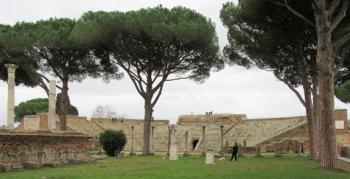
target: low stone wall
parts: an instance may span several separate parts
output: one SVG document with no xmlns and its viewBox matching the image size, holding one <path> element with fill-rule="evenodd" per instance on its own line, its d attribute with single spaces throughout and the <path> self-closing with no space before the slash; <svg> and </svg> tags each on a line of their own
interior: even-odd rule
<svg viewBox="0 0 350 179">
<path fill-rule="evenodd" d="M 30 168 L 37 168 L 41 166 L 49 166 L 53 167 L 67 163 L 85 162 L 90 160 L 87 149 L 90 137 L 81 133 L 71 132 L 62 132 L 40 131 L 17 131 L 4 129 L 0 129 L 0 171 L 8 171 L 13 169 Z"/>
</svg>

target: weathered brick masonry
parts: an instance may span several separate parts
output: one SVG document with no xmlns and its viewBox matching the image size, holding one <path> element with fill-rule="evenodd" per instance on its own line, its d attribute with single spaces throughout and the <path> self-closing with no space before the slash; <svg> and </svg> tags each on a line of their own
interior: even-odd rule
<svg viewBox="0 0 350 179">
<path fill-rule="evenodd" d="M 0 170 L 5 171 L 23 168 L 37 168 L 44 165 L 47 166 L 57 166 L 66 163 L 85 162 L 90 160 L 87 151 L 87 147 L 90 137 L 84 134 L 73 132 L 63 132 L 41 131 L 17 131 L 5 129 L 0 129 Z"/>
</svg>

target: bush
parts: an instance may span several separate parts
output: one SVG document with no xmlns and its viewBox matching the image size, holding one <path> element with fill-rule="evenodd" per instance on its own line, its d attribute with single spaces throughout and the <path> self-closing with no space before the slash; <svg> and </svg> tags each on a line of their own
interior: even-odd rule
<svg viewBox="0 0 350 179">
<path fill-rule="evenodd" d="M 103 149 L 106 153 L 106 154 L 110 156 L 114 156 L 117 151 L 117 153 L 119 152 L 123 149 L 127 141 L 125 134 L 121 131 L 109 130 L 105 130 L 104 132 L 100 133 L 99 141 Z"/>
</svg>

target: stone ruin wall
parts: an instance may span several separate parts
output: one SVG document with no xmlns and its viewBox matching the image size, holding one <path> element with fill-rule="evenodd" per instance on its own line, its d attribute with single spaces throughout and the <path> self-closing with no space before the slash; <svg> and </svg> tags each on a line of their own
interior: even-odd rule
<svg viewBox="0 0 350 179">
<path fill-rule="evenodd" d="M 214 152 L 220 152 L 221 150 L 221 127 L 219 126 L 224 126 L 224 131 L 233 125 L 225 124 L 219 124 L 221 125 L 213 124 L 201 124 L 199 125 L 193 124 L 189 125 L 185 125 L 181 126 L 181 125 L 175 127 L 176 131 L 175 133 L 176 137 L 176 144 L 177 144 L 179 148 L 178 149 L 181 154 L 185 151 L 185 146 L 186 146 L 185 142 L 186 140 L 185 135 L 187 131 L 188 133 L 188 138 L 187 142 L 188 151 L 196 153 L 197 152 L 202 152 L 205 148 L 214 150 Z M 205 145 L 202 139 L 203 127 L 205 127 Z M 193 144 L 194 140 L 198 140 L 197 146 L 193 146 Z M 195 150 L 192 149 L 195 148 Z M 225 141 L 225 136 L 224 139 Z"/>
<path fill-rule="evenodd" d="M 0 129 L 0 170 L 5 171 L 24 168 L 37 168 L 41 166 L 54 166 L 61 165 L 66 163 L 85 162 L 90 160 L 87 149 L 89 138 L 87 135 L 83 135 L 75 132 L 62 132 L 40 131 L 17 131 L 5 129 Z"/>
<path fill-rule="evenodd" d="M 134 127 L 135 143 L 135 148 L 136 152 L 140 152 L 142 151 L 143 141 L 143 131 L 144 121 L 142 120 L 124 119 L 123 122 L 119 119 L 115 122 L 110 118 L 91 118 L 91 122 L 95 123 L 102 128 L 105 129 L 122 130 L 125 134 L 127 138 L 127 142 L 124 149 L 126 151 L 130 151 L 131 149 L 131 137 L 132 127 Z M 151 121 L 151 126 L 155 127 L 154 128 L 154 143 L 155 151 L 160 152 L 167 152 L 168 150 L 168 131 L 169 121 L 167 120 L 156 120 L 152 122 Z"/>
<path fill-rule="evenodd" d="M 189 152 L 202 152 L 204 148 L 201 142 L 203 126 L 205 127 L 206 149 L 212 149 L 216 152 L 221 151 L 221 130 L 220 126 L 223 126 L 224 138 L 223 144 L 225 149 L 228 149 L 236 142 L 243 146 L 245 143 L 247 147 L 253 147 L 260 142 L 264 141 L 262 137 L 269 139 L 279 135 L 285 132 L 284 130 L 271 131 L 270 128 L 280 124 L 271 122 L 273 119 L 253 119 L 255 120 L 246 119 L 246 115 L 236 115 L 235 118 L 228 120 L 219 120 L 218 116 L 206 117 L 208 116 L 194 118 L 188 117 L 193 115 L 188 115 L 184 116 L 180 116 L 175 127 L 175 141 L 178 146 L 179 153 L 183 153 L 185 149 L 185 135 L 188 131 L 188 142 L 187 144 Z M 92 137 L 89 147 L 95 150 L 101 148 L 97 145 L 99 133 L 106 129 L 123 130 L 127 138 L 127 143 L 123 151 L 129 152 L 131 149 L 131 128 L 134 127 L 135 137 L 135 148 L 136 152 L 141 152 L 143 144 L 143 128 L 144 120 L 139 120 L 127 119 L 114 121 L 110 118 L 92 118 L 89 120 L 85 117 L 69 116 L 67 121 L 69 130 L 85 133 Z M 151 123 L 154 128 L 154 151 L 163 153 L 168 152 L 169 146 L 169 129 L 170 125 L 168 120 L 156 120 Z M 305 151 L 308 151 L 307 129 L 300 130 L 288 124 L 285 129 L 293 129 L 297 133 L 285 133 L 289 136 L 280 136 L 281 139 L 275 139 L 269 143 L 277 142 L 283 138 L 304 141 L 304 145 Z M 337 130 L 339 141 L 341 143 L 349 143 L 350 135 L 343 130 Z M 336 115 L 336 119 L 347 119 L 346 110 L 337 110 Z M 257 129 L 261 128 L 251 121 L 262 121 L 266 130 L 262 132 Z M 300 120 L 305 120 L 304 116 L 299 117 L 279 118 L 277 120 L 293 119 Z M 199 140 L 198 147 L 193 151 L 192 140 Z M 245 125 L 250 134 L 239 132 Z M 269 145 L 265 145 L 261 147 L 261 152 L 268 151 Z M 40 119 L 47 121 L 47 115 L 40 115 Z M 39 122 L 42 129 L 45 122 Z"/>
</svg>

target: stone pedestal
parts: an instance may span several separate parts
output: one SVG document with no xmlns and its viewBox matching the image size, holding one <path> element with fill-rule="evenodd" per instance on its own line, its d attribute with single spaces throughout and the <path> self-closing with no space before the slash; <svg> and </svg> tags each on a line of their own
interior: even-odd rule
<svg viewBox="0 0 350 179">
<path fill-rule="evenodd" d="M 14 121 L 15 113 L 14 115 L 15 99 L 15 73 L 17 66 L 13 64 L 8 64 L 6 65 L 8 72 L 8 95 L 7 114 L 7 128 L 12 129 L 14 128 Z"/>
<path fill-rule="evenodd" d="M 168 148 L 167 155 L 170 156 L 170 152 L 171 140 L 172 129 L 171 126 L 168 126 L 168 147 L 167 145 Z"/>
<path fill-rule="evenodd" d="M 178 160 L 178 156 L 177 145 L 176 144 L 172 144 L 170 147 L 170 151 L 169 160 Z"/>
<path fill-rule="evenodd" d="M 135 155 L 136 154 L 135 151 L 135 133 L 134 126 L 132 126 L 131 129 L 131 146 L 130 155 Z"/>
<path fill-rule="evenodd" d="M 55 80 L 51 80 L 49 84 L 49 101 L 48 118 L 48 129 L 51 130 L 55 130 L 56 128 L 56 82 Z"/>
<path fill-rule="evenodd" d="M 260 151 L 260 147 L 256 147 L 256 157 L 260 157 L 261 155 Z"/>
<path fill-rule="evenodd" d="M 202 154 L 203 156 L 206 155 L 206 147 L 208 146 L 206 146 L 205 131 L 206 127 L 204 125 L 202 128 L 202 141 L 201 141 L 203 148 Z"/>
<path fill-rule="evenodd" d="M 303 142 L 301 142 L 303 141 L 299 142 L 298 153 L 298 155 L 301 155 L 303 152 Z"/>
<path fill-rule="evenodd" d="M 171 140 L 171 145 L 173 145 L 177 143 L 176 138 L 176 128 L 174 127 L 172 127 L 172 131 Z"/>
<path fill-rule="evenodd" d="M 224 126 L 220 126 L 220 151 L 221 155 L 224 155 L 224 144 L 223 139 L 224 141 L 223 137 L 224 139 L 223 134 L 223 130 Z"/>
<path fill-rule="evenodd" d="M 40 117 L 36 115 L 27 115 L 23 117 L 22 121 L 23 125 L 23 129 L 26 130 L 39 130 L 40 128 Z"/>
<path fill-rule="evenodd" d="M 154 131 L 155 127 L 153 125 L 151 128 L 151 134 L 150 138 L 151 136 L 150 141 L 150 153 L 153 154 L 154 154 L 155 150 L 154 152 Z"/>
<path fill-rule="evenodd" d="M 206 152 L 206 159 L 205 163 L 208 165 L 213 165 L 214 163 L 214 153 L 213 149 L 207 149 Z"/>
<path fill-rule="evenodd" d="M 186 131 L 185 134 L 185 143 L 184 154 L 187 155 L 188 155 L 188 131 Z"/>
</svg>

